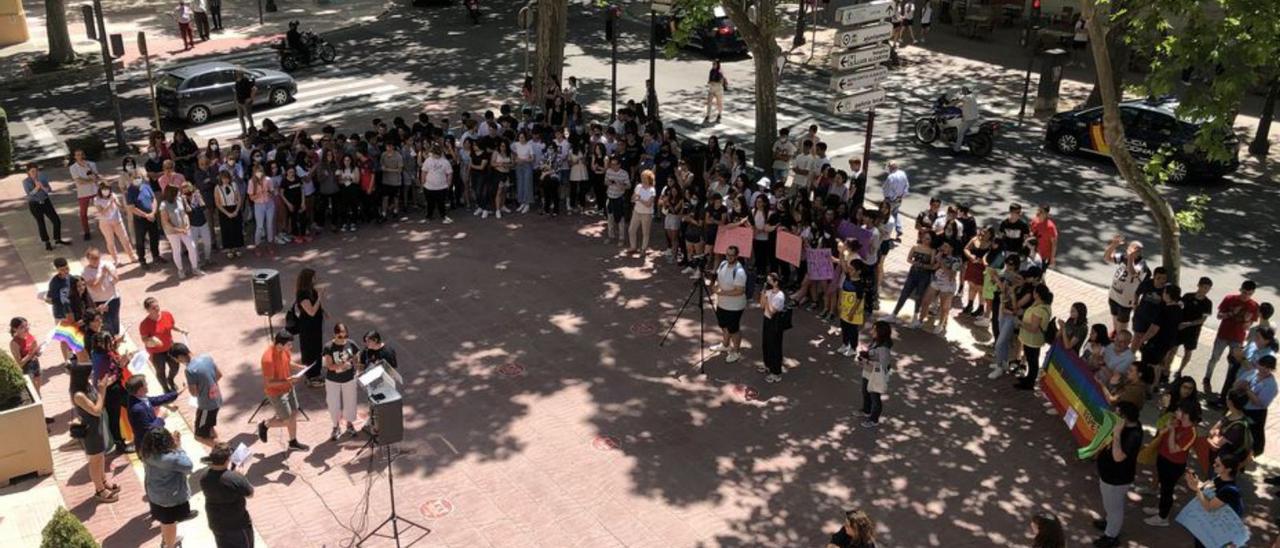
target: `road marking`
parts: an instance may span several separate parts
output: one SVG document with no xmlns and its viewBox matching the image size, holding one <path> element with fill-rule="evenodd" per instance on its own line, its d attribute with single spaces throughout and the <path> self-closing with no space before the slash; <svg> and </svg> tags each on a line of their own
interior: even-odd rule
<svg viewBox="0 0 1280 548">
<path fill-rule="evenodd" d="M 43 116 L 35 115 L 29 111 L 21 114 L 24 123 L 28 129 L 28 136 L 37 146 L 39 153 L 37 157 L 22 159 L 26 161 L 38 161 L 65 155 L 62 144 L 44 120 Z"/>
</svg>

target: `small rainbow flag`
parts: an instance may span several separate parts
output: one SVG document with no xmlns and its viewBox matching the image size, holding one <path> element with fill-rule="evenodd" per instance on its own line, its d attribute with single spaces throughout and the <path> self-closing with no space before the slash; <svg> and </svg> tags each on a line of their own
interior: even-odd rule
<svg viewBox="0 0 1280 548">
<path fill-rule="evenodd" d="M 58 325 L 53 331 L 50 336 L 51 339 L 61 342 L 74 352 L 78 353 L 83 351 L 85 347 L 85 343 L 83 334 L 76 323 L 66 322 Z"/>
<path fill-rule="evenodd" d="M 1080 458 L 1088 458 L 1107 440 L 1117 419 L 1106 399 L 1101 387 L 1090 372 L 1082 359 L 1073 352 L 1056 343 L 1050 347 L 1045 373 L 1040 382 L 1043 394 L 1063 418 L 1080 448 Z"/>
</svg>

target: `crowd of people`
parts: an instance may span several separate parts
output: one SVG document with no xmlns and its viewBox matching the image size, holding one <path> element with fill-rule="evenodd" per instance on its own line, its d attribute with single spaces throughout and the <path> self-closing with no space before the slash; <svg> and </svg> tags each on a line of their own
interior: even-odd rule
<svg viewBox="0 0 1280 548">
<path fill-rule="evenodd" d="M 750 302 L 761 310 L 761 372 L 770 383 L 783 381 L 786 334 L 796 311 L 807 310 L 841 334 L 837 354 L 854 359 L 861 369 L 863 427 L 877 427 L 895 368 L 893 324 L 946 336 L 954 316 L 991 333 L 990 379 L 1014 374 L 1016 390 L 1035 390 L 1046 347 L 1057 343 L 1087 362 L 1122 419 L 1097 461 L 1105 516 L 1096 546 L 1116 546 L 1143 442 L 1139 410 L 1154 401 L 1159 407 L 1156 438 L 1146 445 L 1155 454 L 1159 491 L 1146 523 L 1167 527 L 1175 484 L 1182 478 L 1199 494 L 1200 480 L 1187 470 L 1188 440 L 1206 436 L 1214 451 L 1216 496 L 1201 501 L 1241 509 L 1229 493 L 1236 473 L 1263 449 L 1266 408 L 1276 394 L 1273 307 L 1252 301 L 1252 281 L 1216 306 L 1220 325 L 1202 386 L 1182 374 L 1213 305 L 1207 296 L 1212 281 L 1203 278 L 1190 293 L 1168 282 L 1164 268 L 1148 268 L 1140 243 L 1116 236 L 1102 255 L 1116 270 L 1110 293 L 1111 325 L 1089 324 L 1086 305 L 1074 302 L 1066 319 L 1053 316 L 1054 294 L 1044 280 L 1058 254 L 1058 233 L 1050 204 L 1039 205 L 1030 220 L 1016 203 L 1001 218 L 984 223 L 970 207 L 933 200 L 914 220 L 899 214 L 911 186 L 905 169 L 889 161 L 879 203 L 867 199 L 868 179 L 860 158 L 847 159 L 848 170 L 835 166 L 816 124 L 797 138 L 782 128 L 773 147 L 773 162 L 764 177 L 754 172 L 739 144 L 713 136 L 705 143 L 686 142 L 632 101 L 609 123 L 590 121 L 578 103 L 572 77 L 563 89 L 552 79 L 545 103 L 512 106 L 458 118 L 374 119 L 366 129 L 344 131 L 332 126 L 286 132 L 268 120 L 225 148 L 216 139 L 199 146 L 182 131 L 153 133 L 144 158 L 124 158 L 115 178 L 77 151 L 70 171 L 78 192 L 84 240 L 93 240 L 88 214 L 94 211 L 109 260 L 96 247 L 87 250 L 84 273 L 75 277 L 62 257 L 47 292 L 56 323 L 78 326 L 87 344 L 80 350 L 63 345 L 64 360 L 72 366 L 74 398 L 99 502 L 111 502 L 119 490 L 105 478 L 101 455 L 109 448 L 129 452 L 133 441 L 147 464 L 148 492 L 166 490 L 193 467 L 163 423 L 164 410 L 179 393 L 178 372 L 198 402 L 195 436 L 221 451 L 216 430 L 220 373 L 207 354 L 195 355 L 172 334 L 186 334 L 152 296 L 137 330 L 164 395 L 148 396 L 144 373 L 131 372 L 121 348 L 119 267 L 135 261 L 142 270 L 161 263 L 159 234 L 163 232 L 178 279 L 215 261 L 215 248 L 232 261 L 247 247 L 257 256 L 274 256 L 279 245 L 309 245 L 326 233 L 349 233 L 420 216 L 424 222 L 448 223 L 468 211 L 480 220 L 525 214 L 596 216 L 606 221 L 600 238 L 625 249 L 624 255 L 680 266 L 684 275 L 707 281 L 723 338 L 713 349 L 731 363 L 744 359 L 740 330 Z M 261 359 L 265 394 L 276 416 L 257 425 L 263 442 L 272 428 L 286 428 L 291 451 L 309 449 L 296 438 L 297 382 L 325 388 L 334 442 L 355 434 L 355 374 L 372 365 L 397 363 L 377 331 L 366 332 L 361 349 L 338 322 L 326 343 L 324 296 L 311 269 L 301 271 L 285 331 L 274 334 Z M 32 164 L 23 185 L 46 250 L 63 243 L 47 177 Z M 909 245 L 906 278 L 887 315 L 881 312 L 886 256 L 895 245 Z M 1223 419 L 1202 434 L 1200 398 L 1210 394 L 1209 378 L 1224 353 L 1228 361 L 1227 381 L 1209 403 L 1227 408 Z M 38 355 L 25 320 L 14 318 L 12 352 L 29 374 L 39 377 Z M 178 497 L 152 496 L 153 515 L 165 526 L 192 515 L 179 488 Z M 724 228 L 750 229 L 750 249 L 716 246 Z M 799 261 L 777 254 L 779 237 L 799 237 L 804 250 Z M 223 493 L 247 493 L 222 462 Z M 664 246 L 652 246 L 653 224 L 660 224 Z M 165 547 L 176 543 L 173 527 L 165 529 Z M 914 302 L 910 318 L 898 318 L 907 301 Z M 225 528 L 243 536 L 240 519 Z M 1183 357 L 1175 373 L 1171 366 L 1179 347 Z M 294 337 L 301 342 L 297 360 L 291 351 Z"/>
</svg>

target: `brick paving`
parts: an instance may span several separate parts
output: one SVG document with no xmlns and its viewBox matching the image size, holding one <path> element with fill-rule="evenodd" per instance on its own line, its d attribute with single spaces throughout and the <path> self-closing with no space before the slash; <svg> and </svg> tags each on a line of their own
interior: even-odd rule
<svg viewBox="0 0 1280 548">
<path fill-rule="evenodd" d="M 685 314 L 665 348 L 656 344 L 691 286 L 670 264 L 624 257 L 596 238 L 603 228 L 594 218 L 547 219 L 529 214 L 499 221 L 464 218 L 454 225 L 398 223 L 286 249 L 277 261 L 243 259 L 211 268 L 209 276 L 176 284 L 169 273 L 125 269 L 123 323 L 137 325 L 144 295 L 155 295 L 192 334 L 193 350 L 212 353 L 225 372 L 222 436 L 251 445 L 255 459 L 247 474 L 259 491 L 249 504 L 259 533 L 268 545 L 348 546 L 356 532 L 368 532 L 390 512 L 382 460 L 354 459 L 359 442 L 330 443 L 322 391 L 299 388 L 302 403 L 313 419 L 300 425 L 300 439 L 314 446 L 309 454 L 283 454 L 282 430 L 258 444 L 247 421 L 262 395 L 257 360 L 265 344 L 266 322 L 253 314 L 248 275 L 253 267 L 279 268 L 288 292 L 298 268 L 318 269 L 330 320 L 347 322 L 354 333 L 378 327 L 398 351 L 406 379 L 406 437 L 394 462 L 399 513 L 432 529 L 404 533 L 419 546 L 795 546 L 820 544 L 845 507 L 866 507 L 878 519 L 883 544 L 905 546 L 986 546 L 1024 543 L 1025 520 L 1037 508 L 1059 512 L 1077 546 L 1092 536 L 1089 520 L 1099 505 L 1092 463 L 1078 462 L 1061 421 L 1044 414 L 1037 398 L 985 379 L 979 331 L 956 321 L 946 341 L 914 330 L 900 331 L 895 353 L 903 375 L 894 379 L 880 431 L 858 427 L 857 368 L 833 353 L 837 340 L 809 314 L 801 313 L 787 339 L 788 372 L 782 384 L 765 384 L 758 373 L 758 311 L 745 316 L 746 361 L 730 365 L 717 358 L 708 362 L 709 381 L 692 374 L 698 338 L 696 317 Z M 111 464 L 125 491 L 117 505 L 94 505 L 81 452 L 65 438 L 65 373 L 54 368 L 47 393 L 59 422 L 51 441 L 58 459 L 56 477 L 67 504 L 108 547 L 157 544 L 158 528 L 146 518 L 140 480 L 121 458 Z M 40 249 L 12 185 L 5 185 L 0 222 L 10 245 L 0 247 L 5 308 L 28 316 L 38 332 L 50 327 L 46 308 L 31 298 L 30 272 L 41 272 L 51 255 Z M 1147 528 L 1136 503 L 1130 505 L 1126 536 L 1135 546 L 1188 542 L 1183 530 Z M 1086 301 L 1098 321 L 1105 310 L 1099 290 L 1069 278 L 1050 275 L 1061 313 L 1074 300 Z M 1255 536 L 1274 539 L 1269 496 L 1246 486 Z M 887 298 L 899 282 L 904 260 L 898 251 L 890 257 Z"/>
</svg>

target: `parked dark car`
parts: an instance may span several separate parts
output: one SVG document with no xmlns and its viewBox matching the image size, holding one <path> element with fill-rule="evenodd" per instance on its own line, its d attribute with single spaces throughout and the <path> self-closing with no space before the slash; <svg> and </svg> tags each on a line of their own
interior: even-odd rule
<svg viewBox="0 0 1280 548">
<path fill-rule="evenodd" d="M 1185 182 L 1193 180 L 1215 180 L 1233 172 L 1238 168 L 1238 139 L 1231 133 L 1222 136 L 1223 142 L 1231 153 L 1231 158 L 1225 161 L 1209 159 L 1207 152 L 1196 148 L 1195 141 L 1201 127 L 1200 123 L 1179 119 L 1175 113 L 1177 102 L 1170 99 L 1146 99 L 1121 102 L 1120 111 L 1129 150 L 1139 161 L 1146 161 L 1167 145 L 1171 153 L 1172 172 L 1170 182 Z M 1080 151 L 1109 157 L 1109 148 L 1103 137 L 1102 108 L 1096 107 L 1055 114 L 1048 122 L 1045 138 L 1048 145 L 1062 154 L 1075 154 Z"/>
<path fill-rule="evenodd" d="M 682 46 L 699 48 L 709 57 L 718 58 L 725 54 L 745 54 L 749 49 L 725 11 L 721 6 L 714 6 L 712 10 L 712 15 L 706 22 L 690 34 L 688 42 Z M 669 15 L 657 17 L 657 38 L 659 44 L 666 44 L 673 36 L 675 26 L 679 24 L 682 16 L 678 8 Z"/>
<path fill-rule="evenodd" d="M 281 106 L 289 102 L 297 92 L 297 85 L 293 77 L 283 72 L 269 69 L 249 69 L 225 62 L 205 62 L 162 71 L 156 82 L 156 99 L 163 113 L 170 118 L 184 120 L 194 125 L 203 124 L 216 115 L 235 111 L 235 97 L 234 86 L 239 73 L 246 73 L 255 83 L 256 90 L 255 105 Z"/>
</svg>

